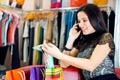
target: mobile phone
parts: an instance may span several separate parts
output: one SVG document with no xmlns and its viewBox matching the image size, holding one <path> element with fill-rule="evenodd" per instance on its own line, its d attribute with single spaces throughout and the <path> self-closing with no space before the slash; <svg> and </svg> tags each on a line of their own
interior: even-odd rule
<svg viewBox="0 0 120 80">
<path fill-rule="evenodd" d="M 79 26 L 80 25 L 77 25 L 77 29 L 75 30 L 80 31 L 81 30 Z"/>
</svg>

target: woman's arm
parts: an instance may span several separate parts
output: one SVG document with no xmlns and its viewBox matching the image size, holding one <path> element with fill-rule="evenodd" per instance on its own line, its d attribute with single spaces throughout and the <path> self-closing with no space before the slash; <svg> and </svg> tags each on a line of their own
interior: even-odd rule
<svg viewBox="0 0 120 80">
<path fill-rule="evenodd" d="M 102 64 L 102 62 L 109 53 L 110 51 L 109 44 L 107 43 L 103 45 L 97 45 L 92 54 L 90 58 L 90 59 L 81 58 L 77 58 L 68 56 L 64 56 L 60 58 L 60 60 L 70 64 L 76 67 L 90 71 L 93 71 L 101 62 Z"/>
<path fill-rule="evenodd" d="M 90 71 L 93 71 L 98 65 L 102 63 L 102 62 L 109 53 L 111 49 L 110 50 L 109 43 L 104 44 L 100 45 L 97 45 L 92 54 L 90 58 L 91 59 L 79 58 L 78 58 L 66 55 L 66 54 L 61 53 L 59 49 L 54 45 L 50 43 L 48 44 L 46 44 L 44 48 L 43 46 L 43 50 L 50 54 L 51 55 L 64 62 L 73 66 L 83 69 Z"/>
<path fill-rule="evenodd" d="M 71 56 L 76 57 L 76 56 L 78 53 L 78 49 L 74 48 L 70 51 L 64 50 L 63 53 L 69 56 Z M 63 61 L 60 61 L 60 65 L 65 68 L 66 68 L 71 65 Z"/>
</svg>

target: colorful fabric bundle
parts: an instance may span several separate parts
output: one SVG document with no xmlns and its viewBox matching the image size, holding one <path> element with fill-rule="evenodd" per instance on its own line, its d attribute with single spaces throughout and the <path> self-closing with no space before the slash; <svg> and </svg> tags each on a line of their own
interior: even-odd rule
<svg viewBox="0 0 120 80">
<path fill-rule="evenodd" d="M 63 80 L 63 74 L 62 67 L 58 66 L 60 67 L 52 68 L 46 68 L 45 71 L 46 69 L 45 74 L 45 80 Z"/>
</svg>

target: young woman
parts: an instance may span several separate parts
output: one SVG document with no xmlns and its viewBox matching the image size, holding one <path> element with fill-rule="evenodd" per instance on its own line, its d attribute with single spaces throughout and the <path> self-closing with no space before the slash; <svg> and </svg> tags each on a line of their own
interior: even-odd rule
<svg viewBox="0 0 120 80">
<path fill-rule="evenodd" d="M 54 45 L 51 43 L 45 43 L 43 48 L 42 49 L 49 54 L 62 61 L 60 63 L 62 67 L 67 67 L 71 65 L 76 67 L 82 69 L 82 72 L 85 78 L 85 80 L 119 80 L 115 74 L 114 69 L 114 62 L 115 46 L 111 34 L 109 33 L 108 32 L 104 23 L 102 15 L 99 9 L 96 5 L 92 4 L 87 4 L 83 6 L 77 11 L 77 19 L 78 23 L 73 26 L 70 31 L 68 40 L 64 50 L 63 53 Z M 80 28 L 80 30 L 77 29 Z"/>
</svg>

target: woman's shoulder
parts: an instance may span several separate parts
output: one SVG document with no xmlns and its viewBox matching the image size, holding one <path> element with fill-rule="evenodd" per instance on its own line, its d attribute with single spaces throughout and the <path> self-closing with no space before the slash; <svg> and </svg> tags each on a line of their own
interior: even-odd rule
<svg viewBox="0 0 120 80">
<path fill-rule="evenodd" d="M 112 41 L 113 41 L 113 39 L 112 35 L 108 32 L 104 33 L 103 33 L 100 38 L 99 43 L 99 44 L 103 44 L 108 43 Z"/>
<path fill-rule="evenodd" d="M 112 38 L 112 37 L 111 33 L 107 32 L 105 33 L 103 33 L 101 37 L 102 38 Z"/>
</svg>

